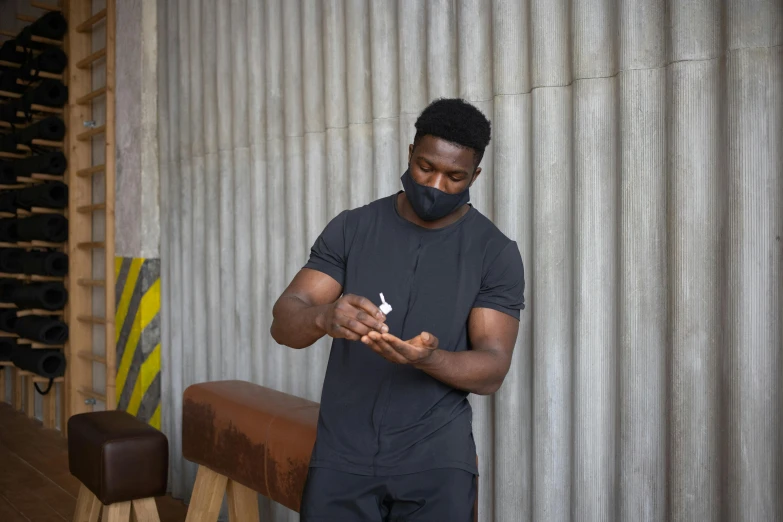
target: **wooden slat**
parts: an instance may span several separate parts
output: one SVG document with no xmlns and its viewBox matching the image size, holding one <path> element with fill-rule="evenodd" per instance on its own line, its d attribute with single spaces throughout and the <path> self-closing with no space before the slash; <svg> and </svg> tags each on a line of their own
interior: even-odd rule
<svg viewBox="0 0 783 522">
<path fill-rule="evenodd" d="M 77 140 L 82 141 L 86 141 L 97 135 L 104 134 L 106 130 L 106 125 L 103 125 L 96 127 L 89 130 L 81 133 L 77 135 Z"/>
<path fill-rule="evenodd" d="M 76 244 L 76 248 L 84 250 L 96 249 L 100 249 L 105 248 L 105 243 L 101 241 L 91 241 L 89 242 L 81 242 Z"/>
<path fill-rule="evenodd" d="M 49 316 L 47 317 L 55 316 L 59 316 L 65 313 L 61 310 L 55 310 L 33 309 L 26 309 L 24 310 L 19 310 L 16 314 L 17 317 L 22 317 L 34 315 L 41 316 Z"/>
<path fill-rule="evenodd" d="M 64 247 L 64 243 L 59 243 L 42 241 L 38 240 L 34 240 L 30 242 L 30 247 L 49 248 L 60 248 Z"/>
<path fill-rule="evenodd" d="M 47 45 L 56 46 L 62 46 L 63 42 L 60 40 L 51 39 L 39 36 L 34 35 L 30 38 L 33 42 L 42 43 Z"/>
<path fill-rule="evenodd" d="M 31 174 L 31 179 L 42 181 L 63 181 L 64 177 L 60 175 L 54 175 L 39 173 L 35 173 Z"/>
<path fill-rule="evenodd" d="M 63 79 L 63 75 L 62 74 L 52 73 L 44 71 L 40 71 L 32 70 L 31 73 L 33 76 L 37 76 L 41 78 L 54 79 L 62 80 Z"/>
<path fill-rule="evenodd" d="M 65 214 L 65 211 L 61 209 L 56 209 L 40 207 L 30 207 L 31 214 L 58 214 L 62 215 Z"/>
<path fill-rule="evenodd" d="M 86 387 L 80 387 L 76 389 L 80 394 L 86 397 L 93 398 L 102 402 L 106 402 L 106 396 Z"/>
<path fill-rule="evenodd" d="M 84 315 L 80 315 L 76 318 L 82 322 L 94 324 L 106 324 L 108 319 L 101 317 L 92 316 Z"/>
<path fill-rule="evenodd" d="M 88 279 L 84 278 L 80 278 L 77 283 L 81 286 L 94 287 L 101 287 L 105 286 L 105 281 L 103 280 Z"/>
<path fill-rule="evenodd" d="M 105 164 L 96 165 L 91 167 L 80 169 L 75 173 L 79 177 L 90 177 L 97 173 L 105 171 Z"/>
<path fill-rule="evenodd" d="M 20 372 L 20 375 L 24 375 L 26 377 L 27 385 L 27 398 L 25 408 L 27 415 L 31 418 L 35 418 L 35 399 L 36 393 L 34 380 L 33 379 L 35 375 L 29 372 Z"/>
<path fill-rule="evenodd" d="M 19 21 L 21 21 L 29 23 L 35 22 L 38 18 L 29 15 L 19 14 L 17 14 L 16 17 Z"/>
<path fill-rule="evenodd" d="M 37 342 L 34 342 L 30 343 L 32 349 L 62 349 L 65 347 L 62 345 L 51 345 Z"/>
<path fill-rule="evenodd" d="M 0 91 L 0 96 L 15 99 L 21 98 L 21 94 L 11 92 L 7 91 Z"/>
<path fill-rule="evenodd" d="M 53 384 L 51 390 L 43 398 L 43 424 L 46 429 L 55 429 L 56 425 L 57 393 L 57 386 Z M 60 383 L 64 381 L 61 377 Z"/>
<path fill-rule="evenodd" d="M 54 79 L 63 80 L 63 75 L 61 74 L 51 73 L 43 71 L 38 71 L 32 70 L 30 74 L 36 79 L 28 81 L 17 78 L 16 83 L 20 85 L 31 85 L 38 84 L 41 80 L 41 78 Z"/>
<path fill-rule="evenodd" d="M 0 66 L 10 67 L 14 68 L 18 68 L 22 65 L 17 63 L 3 60 L 0 60 Z"/>
<path fill-rule="evenodd" d="M 48 276 L 33 274 L 35 275 L 30 275 L 30 281 L 49 282 L 61 282 L 66 279 L 63 277 L 52 276 Z"/>
<path fill-rule="evenodd" d="M 34 145 L 39 146 L 54 148 L 63 148 L 63 142 L 59 141 L 54 141 L 38 139 L 34 139 L 31 143 Z M 28 145 L 18 144 L 18 150 L 27 151 L 31 151 L 31 149 Z"/>
<path fill-rule="evenodd" d="M 36 56 L 40 55 L 42 51 L 38 49 L 34 49 L 19 45 L 17 45 L 16 48 L 17 52 L 30 53 L 34 56 Z"/>
<path fill-rule="evenodd" d="M 31 112 L 42 112 L 54 114 L 63 114 L 63 108 L 50 107 L 42 105 L 36 104 L 31 104 Z M 25 117 L 25 113 L 21 111 L 17 111 L 17 117 Z"/>
<path fill-rule="evenodd" d="M 104 364 L 106 364 L 106 358 L 86 351 L 79 351 L 77 354 L 79 358 L 93 362 Z"/>
<path fill-rule="evenodd" d="M 107 17 L 107 9 L 104 8 L 88 18 L 83 22 L 77 26 L 76 31 L 80 33 L 83 33 L 91 31 L 93 26 L 102 20 Z"/>
<path fill-rule="evenodd" d="M 106 113 L 105 160 L 106 168 L 104 180 L 105 190 L 105 239 L 104 272 L 108 282 L 104 288 L 105 316 L 111 319 L 105 326 L 106 379 L 107 409 L 116 409 L 116 343 L 114 318 L 115 314 L 115 245 L 115 126 L 116 36 L 116 0 L 107 0 L 106 45 L 108 51 L 106 59 Z"/>
<path fill-rule="evenodd" d="M 1 152 L 0 150 L 0 158 L 19 159 L 21 159 L 27 157 L 27 155 L 15 153 L 5 152 Z"/>
<path fill-rule="evenodd" d="M 14 408 L 18 411 L 22 409 L 23 399 L 23 381 L 22 377 L 18 375 L 19 370 L 17 368 L 13 368 L 12 374 L 14 394 Z"/>
<path fill-rule="evenodd" d="M 96 98 L 106 93 L 106 87 L 104 86 L 93 91 L 77 99 L 77 104 L 84 104 L 91 101 Z"/>
<path fill-rule="evenodd" d="M 104 48 L 91 54 L 77 63 L 77 68 L 82 69 L 88 69 L 95 62 L 106 56 L 106 48 Z"/>
<path fill-rule="evenodd" d="M 98 203 L 96 204 L 86 205 L 78 207 L 76 212 L 88 214 L 97 211 L 106 209 L 106 203 Z"/>
<path fill-rule="evenodd" d="M 14 32 L 6 30 L 0 30 L 0 35 L 7 36 L 13 38 L 17 35 Z"/>
</svg>

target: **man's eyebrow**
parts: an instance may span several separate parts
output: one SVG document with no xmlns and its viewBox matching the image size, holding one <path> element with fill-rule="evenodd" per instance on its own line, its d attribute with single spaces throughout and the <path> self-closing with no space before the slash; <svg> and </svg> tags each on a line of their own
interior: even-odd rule
<svg viewBox="0 0 783 522">
<path fill-rule="evenodd" d="M 467 176 L 470 174 L 466 170 L 458 168 L 453 169 L 443 169 L 449 174 L 458 174 Z M 423 154 L 418 154 L 416 157 L 417 161 L 419 159 L 423 160 L 433 167 L 436 163 Z"/>
</svg>

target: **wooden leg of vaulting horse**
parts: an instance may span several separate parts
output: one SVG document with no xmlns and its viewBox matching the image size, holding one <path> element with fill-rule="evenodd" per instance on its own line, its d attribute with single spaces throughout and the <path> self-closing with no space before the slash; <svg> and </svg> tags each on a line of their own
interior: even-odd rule
<svg viewBox="0 0 783 522">
<path fill-rule="evenodd" d="M 226 489 L 228 480 L 225 476 L 219 474 L 203 466 L 199 466 L 190 504 L 188 507 L 186 522 L 216 522 L 218 518 L 220 509 Z"/>
<path fill-rule="evenodd" d="M 125 502 L 118 502 L 104 507 L 102 521 L 109 522 L 130 522 L 131 508 L 131 504 L 130 500 Z"/>
<path fill-rule="evenodd" d="M 133 513 L 136 522 L 160 522 L 160 520 L 154 497 L 132 501 Z"/>
<path fill-rule="evenodd" d="M 258 522 L 259 518 L 258 495 L 255 491 L 232 480 L 228 480 L 227 489 L 229 516 L 229 522 Z"/>
<path fill-rule="evenodd" d="M 73 522 L 97 522 L 100 512 L 101 504 L 97 497 L 85 486 L 82 483 L 77 501 Z"/>
</svg>

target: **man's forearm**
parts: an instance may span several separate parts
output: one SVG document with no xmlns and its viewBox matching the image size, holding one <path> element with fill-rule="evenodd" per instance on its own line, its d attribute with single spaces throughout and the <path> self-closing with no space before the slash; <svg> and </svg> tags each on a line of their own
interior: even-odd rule
<svg viewBox="0 0 783 522">
<path fill-rule="evenodd" d="M 476 351 L 470 350 L 458 352 L 437 349 L 423 362 L 414 366 L 442 382 L 455 388 L 479 395 L 488 395 L 497 391 L 502 383 L 508 369 L 501 359 L 501 355 L 488 351 Z"/>
<path fill-rule="evenodd" d="M 324 306 L 310 305 L 296 296 L 284 296 L 276 305 L 273 311 L 273 321 L 270 332 L 275 341 L 286 346 L 298 349 L 310 346 L 325 335 L 325 331 L 318 324 L 318 317 L 324 311 Z"/>
</svg>

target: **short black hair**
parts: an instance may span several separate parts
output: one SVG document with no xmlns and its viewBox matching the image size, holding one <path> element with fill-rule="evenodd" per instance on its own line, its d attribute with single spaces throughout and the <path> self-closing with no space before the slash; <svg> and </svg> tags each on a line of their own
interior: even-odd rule
<svg viewBox="0 0 783 522">
<path fill-rule="evenodd" d="M 422 136 L 429 135 L 443 139 L 459 146 L 473 149 L 475 156 L 475 166 L 477 167 L 482 160 L 485 149 L 491 140 L 491 123 L 479 109 L 462 99 L 458 98 L 439 98 L 429 104 L 422 112 L 415 123 L 416 133 L 414 140 L 414 147 Z"/>
</svg>

